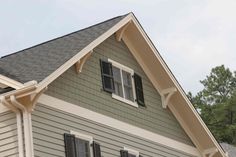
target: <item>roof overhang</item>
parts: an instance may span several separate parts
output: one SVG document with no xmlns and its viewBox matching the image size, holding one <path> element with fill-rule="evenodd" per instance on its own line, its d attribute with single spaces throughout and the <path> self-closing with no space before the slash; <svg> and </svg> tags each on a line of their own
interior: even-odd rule
<svg viewBox="0 0 236 157">
<path fill-rule="evenodd" d="M 199 151 L 204 156 L 204 152 L 208 152 L 207 156 L 213 156 L 214 152 L 214 157 L 226 157 L 225 153 L 202 120 L 197 112 L 189 100 L 181 87 L 153 44 L 139 23 L 134 15 L 131 13 L 124 18 L 115 25 L 80 51 L 72 58 L 66 62 L 42 81 L 36 85 L 36 93 L 37 93 L 44 89 L 53 81 L 68 69 L 79 61 L 96 47 L 113 34 L 117 32 L 117 40 L 119 41 L 122 39 L 127 46 L 146 74 L 158 92 L 163 96 L 164 91 L 169 91 L 166 89 L 174 89 L 174 94 L 168 98 L 168 101 L 166 105 L 172 112 L 179 122 L 180 124 L 191 139 Z M 1 75 L 0 76 L 0 83 L 17 89 L 25 87 L 24 85 L 16 81 Z M 218 150 L 213 152 L 209 151 L 210 150 L 214 150 Z"/>
<path fill-rule="evenodd" d="M 210 157 L 214 153 L 214 157 L 221 157 L 226 156 L 225 153 L 214 137 L 205 124 L 187 97 L 185 93 L 176 79 L 169 69 L 161 56 L 135 17 L 132 14 L 132 22 L 126 29 L 124 34 L 122 38 L 133 55 L 139 63 L 157 90 L 160 94 L 167 89 L 177 89 L 169 100 L 167 105 L 179 122 L 185 131 L 191 139 L 195 145 L 204 157 L 204 152 L 207 152 L 208 150 L 217 149 L 217 152 L 211 152 L 205 155 L 210 155 Z"/>
<path fill-rule="evenodd" d="M 0 74 L 0 88 L 2 88 L 11 87 L 15 89 L 19 89 L 25 86 L 24 85 L 24 84 L 21 83 L 17 81 L 5 76 Z"/>
</svg>

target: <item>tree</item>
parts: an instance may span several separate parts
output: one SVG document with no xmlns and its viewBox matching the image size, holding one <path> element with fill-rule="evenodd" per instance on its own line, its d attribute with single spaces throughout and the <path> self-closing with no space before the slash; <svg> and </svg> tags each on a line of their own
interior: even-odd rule
<svg viewBox="0 0 236 157">
<path fill-rule="evenodd" d="M 201 92 L 200 90 L 194 97 L 189 91 L 188 96 L 195 107 L 199 112 L 202 118 L 208 127 L 219 141 L 228 143 L 232 144 L 236 144 L 236 72 L 232 73 L 229 69 L 224 67 L 224 65 L 216 67 L 212 69 L 209 75 L 204 80 L 200 81 L 203 84 L 204 88 Z"/>
<path fill-rule="evenodd" d="M 205 97 L 208 104 L 216 104 L 221 103 L 227 101 L 230 97 L 235 91 L 236 87 L 236 78 L 233 74 L 229 69 L 224 67 L 224 65 L 220 65 L 222 66 L 218 66 L 212 69 L 210 75 L 205 77 L 207 78 L 201 81 L 199 81 L 203 84 L 204 88 L 202 92 L 203 96 Z"/>
</svg>

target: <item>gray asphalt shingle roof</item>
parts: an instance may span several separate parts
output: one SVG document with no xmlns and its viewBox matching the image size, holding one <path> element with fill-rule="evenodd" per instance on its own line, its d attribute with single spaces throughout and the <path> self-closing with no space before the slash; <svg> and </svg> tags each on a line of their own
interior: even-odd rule
<svg viewBox="0 0 236 157">
<path fill-rule="evenodd" d="M 81 50 L 89 44 L 116 24 L 127 15 L 122 15 L 124 16 L 119 16 L 100 23 L 78 31 L 69 34 L 49 41 L 15 53 L 9 55 L 4 57 L 0 58 L 0 74 L 20 82 L 23 83 L 33 80 L 40 82 L 41 81 L 48 76 L 67 61 L 74 56 Z"/>
</svg>

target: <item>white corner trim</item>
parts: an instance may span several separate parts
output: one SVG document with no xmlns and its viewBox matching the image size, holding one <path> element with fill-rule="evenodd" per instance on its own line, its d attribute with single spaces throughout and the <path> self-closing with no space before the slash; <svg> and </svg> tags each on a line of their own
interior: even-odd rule
<svg viewBox="0 0 236 157">
<path fill-rule="evenodd" d="M 139 151 L 126 147 L 124 147 L 124 150 L 128 151 L 129 154 L 132 154 L 136 156 L 137 157 L 139 157 Z"/>
<path fill-rule="evenodd" d="M 76 135 L 74 136 L 76 137 L 83 140 L 89 141 L 90 144 L 94 143 L 93 142 L 93 137 L 88 135 L 83 134 L 72 130 L 70 130 L 70 134 Z"/>
<path fill-rule="evenodd" d="M 194 147 L 180 142 L 161 135 L 151 132 L 146 130 L 126 123 L 107 116 L 100 114 L 73 104 L 67 102 L 48 95 L 43 94 L 40 98 L 38 102 L 51 107 L 67 112 L 71 114 L 79 116 L 90 120 L 110 127 L 141 137 L 146 139 L 160 144 L 177 150 L 192 155 L 200 157 L 201 156 L 198 150 Z"/>
</svg>

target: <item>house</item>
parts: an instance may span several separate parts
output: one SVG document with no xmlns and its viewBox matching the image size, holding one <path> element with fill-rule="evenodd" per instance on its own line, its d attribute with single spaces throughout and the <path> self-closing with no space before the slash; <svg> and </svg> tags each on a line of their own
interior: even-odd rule
<svg viewBox="0 0 236 157">
<path fill-rule="evenodd" d="M 92 26 L 3 57 L 0 60 L 0 156 L 37 157 L 120 157 L 227 157 L 225 153 L 189 101 L 184 92 L 132 12 L 125 15 L 116 17 Z"/>
</svg>

